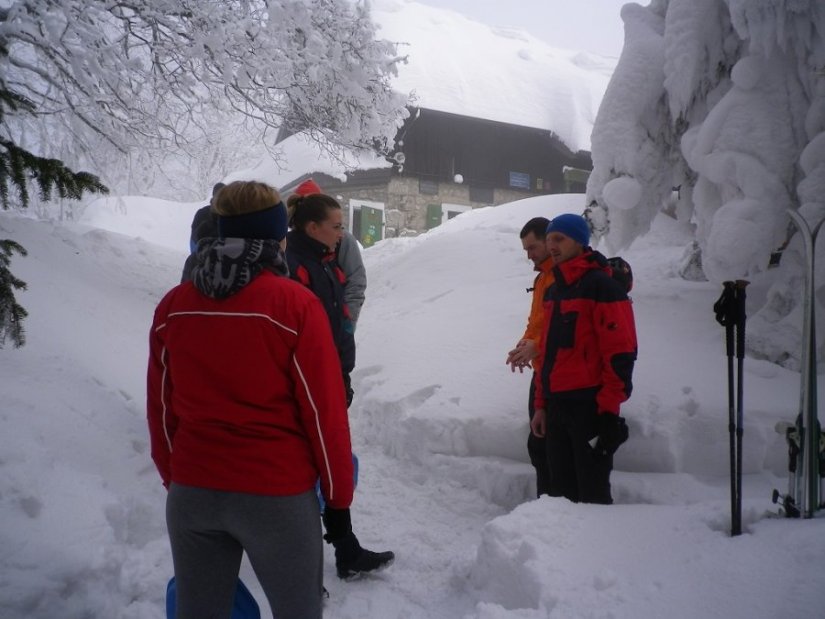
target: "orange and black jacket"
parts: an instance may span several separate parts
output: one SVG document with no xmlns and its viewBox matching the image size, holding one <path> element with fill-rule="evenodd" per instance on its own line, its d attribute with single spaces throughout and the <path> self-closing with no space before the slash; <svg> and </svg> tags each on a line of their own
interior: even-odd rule
<svg viewBox="0 0 825 619">
<path fill-rule="evenodd" d="M 588 249 L 581 255 L 554 266 L 555 283 L 547 289 L 544 299 L 545 323 L 539 357 L 536 361 L 536 408 L 544 408 L 547 400 L 557 396 L 595 395 L 599 413 L 619 414 L 620 404 L 630 396 L 632 389 L 632 373 L 637 353 L 637 344 L 632 304 L 622 286 L 612 278 L 610 268 L 602 254 Z"/>
<path fill-rule="evenodd" d="M 554 263 L 551 257 L 547 257 L 535 270 L 539 272 L 534 281 L 532 293 L 532 298 L 531 309 L 527 325 L 522 340 L 530 340 L 534 342 L 537 350 L 540 347 L 542 338 L 544 322 L 544 315 L 543 300 L 545 292 L 554 281 L 553 269 Z"/>
</svg>

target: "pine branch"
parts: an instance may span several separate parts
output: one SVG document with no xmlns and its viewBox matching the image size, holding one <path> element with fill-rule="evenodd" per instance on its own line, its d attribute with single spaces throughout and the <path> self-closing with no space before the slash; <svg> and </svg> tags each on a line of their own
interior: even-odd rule
<svg viewBox="0 0 825 619">
<path fill-rule="evenodd" d="M 19 146 L 3 136 L 0 140 L 0 201 L 4 210 L 10 208 L 9 193 L 10 185 L 16 189 L 23 208 L 29 205 L 28 185 L 32 182 L 36 183 L 44 202 L 50 199 L 55 190 L 60 198 L 80 199 L 84 192 L 108 194 L 108 189 L 102 184 L 97 176 L 86 172 L 75 172 L 58 159 L 40 157 Z M 0 349 L 5 343 L 6 339 L 10 337 L 15 349 L 25 345 L 25 334 L 23 323 L 28 313 L 17 301 L 14 294 L 15 290 L 26 290 L 26 283 L 13 275 L 9 267 L 12 255 L 15 251 L 22 256 L 28 255 L 24 247 L 9 239 L 0 239 Z M 5 120 L 6 111 L 35 114 L 35 106 L 26 98 L 10 89 L 0 79 L 0 124 Z"/>
<path fill-rule="evenodd" d="M 10 262 L 13 252 L 17 252 L 22 256 L 26 256 L 27 252 L 21 245 L 9 239 L 0 239 L 0 348 L 3 348 L 6 338 L 10 337 L 15 348 L 19 348 L 25 344 L 25 332 L 23 326 L 23 321 L 28 315 L 27 311 L 17 303 L 14 294 L 14 290 L 25 290 L 27 286 L 25 282 L 14 276 L 9 269 Z"/>
<path fill-rule="evenodd" d="M 23 206 L 27 207 L 30 199 L 27 187 L 30 181 L 35 181 L 39 188 L 41 198 L 45 201 L 50 200 L 54 191 L 62 198 L 80 199 L 84 192 L 107 194 L 108 190 L 100 181 L 98 177 L 88 172 L 74 172 L 59 160 L 39 157 L 20 147 L 8 140 L 0 138 L 0 200 L 5 211 L 9 208 L 9 183 L 16 188 Z"/>
</svg>

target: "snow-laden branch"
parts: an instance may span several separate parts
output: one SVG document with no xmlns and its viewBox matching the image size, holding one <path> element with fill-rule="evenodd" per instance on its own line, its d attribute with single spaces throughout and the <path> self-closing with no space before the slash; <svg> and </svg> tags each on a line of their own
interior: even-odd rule
<svg viewBox="0 0 825 619">
<path fill-rule="evenodd" d="M 205 107 L 227 108 L 249 116 L 265 127 L 309 131 L 336 146 L 363 148 L 389 148 L 405 112 L 405 98 L 391 90 L 389 82 L 400 59 L 391 43 L 376 40 L 376 32 L 364 5 L 328 0 L 135 0 L 128 2 L 109 0 L 18 0 L 0 12 L 0 43 L 9 53 L 0 57 L 0 80 L 33 102 L 38 114 L 75 118 L 126 153 L 145 137 L 172 143 L 199 138 L 180 130 L 198 128 L 193 116 Z"/>
</svg>

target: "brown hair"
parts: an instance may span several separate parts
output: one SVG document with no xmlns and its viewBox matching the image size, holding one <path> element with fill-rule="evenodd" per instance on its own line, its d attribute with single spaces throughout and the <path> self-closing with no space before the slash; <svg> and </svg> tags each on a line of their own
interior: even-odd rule
<svg viewBox="0 0 825 619">
<path fill-rule="evenodd" d="M 312 194 L 305 196 L 299 196 L 294 194 L 288 199 L 289 207 L 289 221 L 290 227 L 303 231 L 310 222 L 321 223 L 329 218 L 329 211 L 335 209 L 341 209 L 340 204 L 333 198 L 325 194 Z"/>
<path fill-rule="evenodd" d="M 219 190 L 212 200 L 212 211 L 221 216 L 233 216 L 256 212 L 277 205 L 281 200 L 278 191 L 265 183 L 254 181 L 237 181 L 227 185 Z"/>
<path fill-rule="evenodd" d="M 528 221 L 520 231 L 520 238 L 524 239 L 528 234 L 533 233 L 536 239 L 541 240 L 546 237 L 546 229 L 550 222 L 546 217 L 534 217 Z"/>
</svg>

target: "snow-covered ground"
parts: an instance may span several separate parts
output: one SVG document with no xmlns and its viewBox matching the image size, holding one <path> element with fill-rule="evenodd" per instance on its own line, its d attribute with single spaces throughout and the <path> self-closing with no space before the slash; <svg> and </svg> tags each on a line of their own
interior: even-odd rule
<svg viewBox="0 0 825 619">
<path fill-rule="evenodd" d="M 561 499 L 532 499 L 533 474 L 526 458 L 528 374 L 512 374 L 503 360 L 524 329 L 533 275 L 517 235 L 529 217 L 582 210 L 583 195 L 557 195 L 471 211 L 420 237 L 386 240 L 364 252 L 370 284 L 357 332 L 356 398 L 351 413 L 354 444 L 361 458 L 361 477 L 353 509 L 356 532 L 369 548 L 396 550 L 396 564 L 378 576 L 347 584 L 337 580 L 329 552 L 324 573 L 331 595 L 324 614 L 331 619 L 402 618 L 738 618 L 819 617 L 825 608 L 825 515 L 807 521 L 778 518 L 769 492 L 786 487 L 786 449 L 774 423 L 793 419 L 798 405 L 799 375 L 762 360 L 745 360 L 744 535 L 730 538 L 726 369 L 723 333 L 711 309 L 721 290 L 716 284 L 682 281 L 674 272 L 690 235 L 677 222 L 659 214 L 650 232 L 623 253 L 635 271 L 634 303 L 640 346 L 633 397 L 623 408 L 632 436 L 617 454 L 613 506 L 575 505 Z M 26 347 L 0 350 L 0 617 L 16 619 L 109 617 L 143 619 L 163 617 L 165 585 L 172 571 L 164 520 L 164 492 L 149 456 L 144 405 L 148 329 L 155 303 L 179 278 L 195 205 L 129 198 L 116 207 L 88 209 L 80 223 L 56 224 L 0 212 L 0 238 L 13 238 L 29 250 L 28 257 L 14 257 L 11 270 L 29 285 L 17 298 L 28 310 Z M 749 303 L 760 305 L 776 272 L 768 271 L 748 287 Z M 241 574 L 265 610 L 267 605 L 247 564 Z"/>
</svg>

